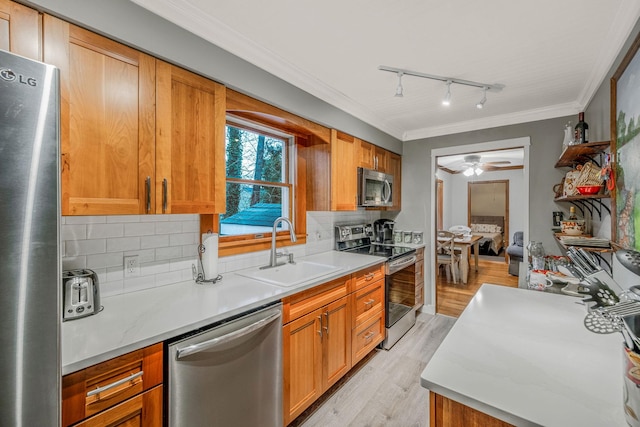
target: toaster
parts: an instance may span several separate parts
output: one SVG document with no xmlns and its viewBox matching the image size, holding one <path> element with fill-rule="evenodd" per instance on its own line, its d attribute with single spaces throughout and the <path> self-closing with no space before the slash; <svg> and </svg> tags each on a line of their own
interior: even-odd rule
<svg viewBox="0 0 640 427">
<path fill-rule="evenodd" d="M 77 269 L 63 272 L 62 285 L 63 283 L 63 321 L 71 320 L 91 315 L 96 313 L 101 310 L 100 299 L 98 277 L 96 273 L 89 269 Z"/>
</svg>

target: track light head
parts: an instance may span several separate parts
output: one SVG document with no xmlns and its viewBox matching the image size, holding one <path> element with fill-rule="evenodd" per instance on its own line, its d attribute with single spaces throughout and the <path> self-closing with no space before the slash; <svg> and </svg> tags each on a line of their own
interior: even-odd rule
<svg viewBox="0 0 640 427">
<path fill-rule="evenodd" d="M 451 94 L 450 89 L 452 82 L 453 81 L 449 80 L 446 82 L 447 86 L 447 91 L 443 100 L 442 101 L 442 105 L 447 106 L 451 105 L 450 104 L 451 98 Z"/>
<path fill-rule="evenodd" d="M 397 73 L 398 77 L 398 85 L 396 89 L 395 97 L 403 97 L 403 89 L 402 82 L 401 80 L 404 73 L 400 71 L 400 72 Z"/>
<path fill-rule="evenodd" d="M 485 86 L 484 88 L 483 86 L 483 96 L 481 100 L 476 104 L 476 108 L 481 109 L 482 109 L 486 101 L 486 93 L 488 89 L 489 88 Z"/>
</svg>

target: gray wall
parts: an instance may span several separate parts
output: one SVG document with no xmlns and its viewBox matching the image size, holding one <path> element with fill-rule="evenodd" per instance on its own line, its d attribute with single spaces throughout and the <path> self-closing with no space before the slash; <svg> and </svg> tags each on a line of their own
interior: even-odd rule
<svg viewBox="0 0 640 427">
<path fill-rule="evenodd" d="M 97 0 L 23 0 L 26 4 L 84 27 L 215 80 L 241 92 L 308 119 L 353 135 L 402 155 L 402 142 L 379 130 L 247 62 L 126 0 L 101 1 Z"/>
<path fill-rule="evenodd" d="M 559 205 L 553 202 L 554 195 L 553 186 L 560 182 L 566 170 L 553 168 L 562 151 L 563 131 L 564 125 L 574 117 L 562 117 L 553 119 L 437 137 L 405 142 L 403 152 L 402 211 L 396 219 L 399 223 L 417 229 L 430 230 L 431 208 L 428 203 L 431 199 L 431 175 L 436 172 L 431 170 L 431 153 L 432 149 L 502 140 L 530 136 L 530 237 L 543 242 L 545 249 L 550 253 L 560 253 L 551 232 L 552 211 L 564 210 L 568 213 L 569 206 Z M 425 240 L 431 234 L 426 231 Z"/>
</svg>

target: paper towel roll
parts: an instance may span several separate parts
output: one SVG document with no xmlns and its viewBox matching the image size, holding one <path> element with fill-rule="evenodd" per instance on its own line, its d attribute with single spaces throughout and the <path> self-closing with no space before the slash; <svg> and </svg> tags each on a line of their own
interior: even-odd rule
<svg viewBox="0 0 640 427">
<path fill-rule="evenodd" d="M 204 248 L 204 252 L 201 254 L 202 258 L 203 272 L 206 281 L 216 278 L 218 275 L 218 234 L 212 233 L 207 234 L 203 234 L 202 239 L 202 244 Z"/>
</svg>

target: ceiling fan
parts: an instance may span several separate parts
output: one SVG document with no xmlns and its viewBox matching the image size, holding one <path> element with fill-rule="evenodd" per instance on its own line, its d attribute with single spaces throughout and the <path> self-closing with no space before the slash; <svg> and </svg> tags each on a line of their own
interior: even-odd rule
<svg viewBox="0 0 640 427">
<path fill-rule="evenodd" d="M 502 164 L 510 164 L 510 161 L 504 161 L 482 162 L 480 155 L 465 155 L 463 161 L 464 159 L 463 167 L 466 168 L 463 173 L 466 176 L 470 176 L 474 174 L 479 175 L 486 169 L 492 169 L 491 166 Z M 489 168 L 485 167 L 489 165 Z"/>
</svg>

